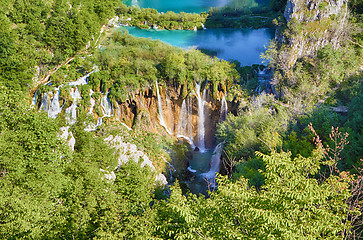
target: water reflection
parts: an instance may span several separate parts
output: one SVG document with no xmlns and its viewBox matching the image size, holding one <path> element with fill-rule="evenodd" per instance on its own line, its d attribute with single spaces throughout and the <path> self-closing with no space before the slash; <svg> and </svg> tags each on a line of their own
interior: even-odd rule
<svg viewBox="0 0 363 240">
<path fill-rule="evenodd" d="M 238 60 L 243 65 L 261 64 L 262 60 L 260 57 L 261 53 L 265 51 L 264 46 L 268 46 L 268 41 L 274 37 L 274 31 L 271 29 L 232 29 L 228 28 L 220 29 L 209 29 L 198 31 L 176 30 L 171 31 L 165 30 L 155 30 L 151 29 L 145 30 L 132 27 L 122 27 L 123 29 L 127 29 L 131 35 L 138 37 L 142 37 L 160 40 L 171 45 L 183 48 L 195 48 L 200 49 L 206 52 L 210 52 L 220 58 L 227 60 Z"/>
</svg>

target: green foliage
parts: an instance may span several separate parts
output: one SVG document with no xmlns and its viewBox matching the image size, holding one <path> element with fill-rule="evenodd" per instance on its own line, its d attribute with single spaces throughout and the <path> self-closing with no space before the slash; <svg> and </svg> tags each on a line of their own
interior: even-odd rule
<svg viewBox="0 0 363 240">
<path fill-rule="evenodd" d="M 253 157 L 255 158 L 251 158 L 246 161 L 242 161 L 238 163 L 235 167 L 235 171 L 234 171 L 232 179 L 238 181 L 242 176 L 247 179 L 249 180 L 249 184 L 257 188 L 255 189 L 260 189 L 260 188 L 264 183 L 264 177 L 262 173 L 265 169 L 264 164 L 261 158 L 257 157 Z"/>
<path fill-rule="evenodd" d="M 99 89 L 103 92 L 108 92 L 110 89 L 109 98 L 122 102 L 129 98 L 129 94 L 154 86 L 157 79 L 160 84 L 164 82 L 169 86 L 176 86 L 183 85 L 184 97 L 194 88 L 195 82 L 199 83 L 208 81 L 213 87 L 214 95 L 219 87 L 228 88 L 233 81 L 239 79 L 238 73 L 231 64 L 226 61 L 215 58 L 211 58 L 197 50 L 190 50 L 186 52 L 180 49 L 164 44 L 159 41 L 151 41 L 144 39 L 131 37 L 127 32 L 115 31 L 104 44 L 105 49 L 96 53 L 94 57 L 96 64 L 100 67 L 100 71 L 90 76 L 90 83 L 95 90 Z"/>
<path fill-rule="evenodd" d="M 363 111 L 363 95 L 362 93 L 356 97 L 355 97 L 349 105 L 348 119 L 344 125 L 344 126 L 349 134 L 349 139 L 350 143 L 347 148 L 346 153 L 347 161 L 349 166 L 355 164 L 353 165 L 359 166 L 360 162 L 358 161 L 362 158 L 363 150 Z"/>
<path fill-rule="evenodd" d="M 114 15 L 114 7 L 119 3 L 114 0 L 100 1 L 96 0 L 88 1 L 73 1 L 69 2 L 61 0 L 50 2 L 45 0 L 37 1 L 30 1 L 12 0 L 3 4 L 4 8 L 0 13 L 0 82 L 13 89 L 22 90 L 26 90 L 32 87 L 33 82 L 33 78 L 41 77 L 44 73 L 51 69 L 60 62 L 75 54 L 86 47 L 87 43 L 90 43 L 98 37 L 100 28 L 106 21 L 110 17 Z M 36 66 L 40 66 L 40 76 L 36 76 L 37 72 Z"/>
<path fill-rule="evenodd" d="M 195 14 L 197 13 L 187 13 L 183 12 L 179 13 L 176 13 L 169 11 L 165 13 L 161 13 L 157 12 L 157 10 L 149 8 L 143 8 L 141 9 L 137 6 L 133 6 L 127 7 L 125 4 L 121 4 L 116 11 L 119 16 L 122 23 L 141 28 L 146 29 L 154 27 L 154 28 L 163 29 L 173 30 L 177 29 L 190 30 L 194 30 L 194 28 L 201 29 L 208 15 L 207 13 Z"/>
<path fill-rule="evenodd" d="M 281 141 L 279 138 L 278 133 L 285 129 L 284 122 L 286 125 L 290 118 L 286 116 L 282 108 L 273 102 L 273 99 L 267 95 L 261 95 L 251 104 L 250 108 L 240 112 L 238 116 L 229 115 L 226 120 L 218 126 L 217 133 L 217 137 L 226 142 L 224 148 L 228 156 L 235 157 L 237 161 L 241 159 L 247 160 L 258 149 L 265 152 L 268 152 L 270 148 L 276 147 L 281 145 Z"/>
<path fill-rule="evenodd" d="M 57 136 L 59 125 L 44 115 L 30 109 L 20 102 L 23 96 L 20 92 L 9 91 L 0 85 L 0 166 L 1 170 L 0 191 L 1 198 L 0 205 L 1 226 L 0 234 L 1 238 L 36 238 L 40 236 L 55 236 L 61 230 L 57 227 L 66 224 L 62 216 L 66 210 L 60 205 L 60 196 L 69 184 L 69 179 L 62 174 L 65 168 L 65 163 L 69 161 L 70 153 Z"/>
<path fill-rule="evenodd" d="M 105 142 L 102 137 L 95 137 L 93 133 L 85 132 L 82 117 L 71 129 L 76 140 L 75 149 L 71 154 L 69 147 L 59 137 L 59 123 L 43 114 L 31 109 L 21 102 L 25 97 L 20 93 L 8 90 L 1 86 L 0 97 L 1 102 L 0 109 L 0 170 L 1 174 L 0 185 L 0 216 L 1 221 L 0 234 L 1 238 L 19 239 L 40 238 L 68 238 L 87 239 L 92 238 L 136 236 L 145 239 L 149 232 L 150 205 L 155 187 L 155 176 L 147 166 L 143 167 L 132 161 L 115 169 L 118 163 L 113 150 Z M 105 174 L 110 174 L 111 171 L 115 171 L 116 180 L 107 180 Z"/>
<path fill-rule="evenodd" d="M 319 171 L 321 155 L 316 152 L 312 158 L 301 157 L 292 159 L 290 153 L 283 152 L 279 153 L 273 152 L 269 155 L 259 154 L 265 164 L 266 170 L 264 174 L 266 183 L 261 191 L 257 192 L 253 187 L 249 188 L 245 179 L 241 178 L 234 182 L 229 181 L 224 177 L 219 178 L 217 191 L 211 193 L 210 198 L 206 199 L 202 197 L 197 198 L 193 195 L 183 196 L 177 183 L 173 188 L 171 196 L 169 200 L 158 205 L 158 227 L 155 234 L 165 239 L 247 239 L 251 238 L 262 239 L 315 239 L 320 238 L 343 239 L 340 233 L 344 230 L 349 228 L 349 224 L 345 219 L 348 209 L 344 202 L 349 196 L 349 179 L 344 174 L 340 176 L 331 176 L 322 183 L 311 177 Z"/>
</svg>

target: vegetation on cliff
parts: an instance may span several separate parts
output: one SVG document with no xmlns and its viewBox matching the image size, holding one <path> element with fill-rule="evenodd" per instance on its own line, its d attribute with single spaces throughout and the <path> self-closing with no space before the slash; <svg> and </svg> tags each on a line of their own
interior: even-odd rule
<svg viewBox="0 0 363 240">
<path fill-rule="evenodd" d="M 145 39 L 132 37 L 127 32 L 115 31 L 103 44 L 103 49 L 95 54 L 94 61 L 99 67 L 100 71 L 90 76 L 90 84 L 95 91 L 99 89 L 103 92 L 108 92 L 110 89 L 109 98 L 114 99 L 120 102 L 124 102 L 133 92 L 150 88 L 155 85 L 155 81 L 159 81 L 159 83 L 175 87 L 182 86 L 183 99 L 194 87 L 195 83 L 203 83 L 208 81 L 213 87 L 213 95 L 217 93 L 218 88 L 226 89 L 235 81 L 239 79 L 238 73 L 231 64 L 226 61 L 215 58 L 211 58 L 197 50 L 190 50 L 186 51 L 178 48 L 169 46 L 159 41 L 150 41 Z"/>
<path fill-rule="evenodd" d="M 338 45 L 331 43 L 308 55 L 296 57 L 296 61 L 285 62 L 284 54 L 294 52 L 290 40 L 307 33 L 320 39 L 321 28 L 336 26 L 335 20 L 303 22 L 291 21 L 286 25 L 280 23 L 285 32 L 285 41 L 272 43 L 267 55 L 275 78 L 269 88 L 273 94 L 256 92 L 260 66 L 242 67 L 207 56 L 196 50 L 185 51 L 154 41 L 136 39 L 124 32 L 116 32 L 107 36 L 98 51 L 90 48 L 98 42 L 101 26 L 120 9 L 115 1 L 46 1 L 30 2 L 13 0 L 8 2 L 2 1 L 0 35 L 0 239 L 114 239 L 243 239 L 247 238 L 306 239 L 328 238 L 335 239 L 354 238 L 362 235 L 362 219 L 363 173 L 361 168 L 363 119 L 361 57 L 361 35 L 344 33 L 344 37 Z M 131 101 L 135 92 L 153 88 L 156 80 L 163 84 L 180 89 L 181 100 L 191 91 L 195 83 L 208 83 L 214 94 L 229 91 L 227 99 L 233 109 L 225 122 L 219 125 L 218 138 L 225 143 L 224 163 L 226 176 L 219 177 L 218 188 L 207 198 L 183 192 L 177 180 L 170 189 L 160 189 L 151 168 L 132 161 L 119 165 L 118 151 L 104 140 L 106 136 L 117 135 L 148 154 L 160 172 L 164 156 L 175 150 L 175 155 L 185 155 L 184 147 L 169 148 L 170 143 L 158 134 L 146 132 L 141 124 L 130 130 L 117 123 L 112 123 L 94 132 L 84 132 L 90 98 L 98 99 L 108 91 L 110 100 L 120 102 Z M 78 120 L 74 125 L 68 126 L 74 137 L 74 146 L 70 148 L 68 138 L 62 139 L 60 127 L 66 125 L 62 117 L 51 119 L 43 112 L 29 106 L 29 91 L 39 83 L 32 78 L 50 80 L 53 85 L 41 85 L 39 92 L 53 91 L 54 87 L 73 81 L 95 69 L 94 63 L 99 69 L 89 77 L 89 85 L 78 86 L 84 101 L 79 103 Z M 70 106 L 69 85 L 60 90 L 60 101 L 64 107 Z M 352 16 L 360 19 L 361 7 Z M 88 95 L 91 89 L 95 91 L 94 96 Z M 351 6 L 361 6 L 355 2 Z M 55 66 L 57 70 L 50 75 Z"/>
<path fill-rule="evenodd" d="M 148 8 L 140 8 L 136 5 L 132 6 L 127 6 L 122 4 L 117 8 L 117 13 L 120 18 L 120 23 L 129 26 L 134 26 L 145 29 L 153 28 L 156 29 L 181 30 L 200 30 L 205 27 L 210 28 L 274 28 L 273 20 L 282 14 L 282 10 L 285 3 L 277 0 L 273 0 L 269 2 L 264 1 L 244 0 L 234 0 L 229 2 L 226 6 L 218 8 L 214 7 L 207 12 L 203 12 L 199 14 L 185 13 L 186 12 L 176 13 L 170 11 L 163 13 L 159 13 L 157 10 Z"/>
</svg>

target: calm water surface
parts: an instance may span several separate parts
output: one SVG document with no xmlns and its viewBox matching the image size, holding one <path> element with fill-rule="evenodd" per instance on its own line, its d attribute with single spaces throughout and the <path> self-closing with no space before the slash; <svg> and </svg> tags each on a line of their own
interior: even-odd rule
<svg viewBox="0 0 363 240">
<path fill-rule="evenodd" d="M 271 40 L 274 36 L 274 30 L 270 29 L 231 29 L 227 28 L 223 29 L 209 29 L 197 31 L 179 30 L 167 30 L 141 29 L 134 27 L 120 27 L 123 29 L 127 29 L 131 35 L 138 37 L 150 38 L 155 40 L 158 39 L 171 45 L 187 49 L 190 48 L 196 48 L 202 50 L 207 50 L 214 53 L 219 58 L 226 60 L 238 60 L 243 65 L 261 64 L 262 60 L 260 57 L 261 53 L 265 51 L 265 46 L 267 46 L 270 38 Z"/>
<path fill-rule="evenodd" d="M 128 5 L 137 5 L 141 8 L 152 8 L 156 9 L 160 12 L 174 11 L 175 12 L 185 12 L 196 13 L 207 12 L 210 7 L 220 7 L 225 5 L 231 0 L 136 0 L 127 0 L 126 3 Z"/>
</svg>

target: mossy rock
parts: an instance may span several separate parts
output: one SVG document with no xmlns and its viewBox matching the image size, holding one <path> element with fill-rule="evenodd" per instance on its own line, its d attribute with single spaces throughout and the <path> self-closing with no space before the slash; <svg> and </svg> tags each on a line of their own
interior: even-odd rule
<svg viewBox="0 0 363 240">
<path fill-rule="evenodd" d="M 134 121 L 133 128 L 135 128 L 139 130 L 149 130 L 152 123 L 151 124 L 151 120 L 149 112 L 145 109 L 139 109 L 137 112 L 136 116 Z"/>
</svg>

